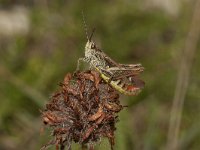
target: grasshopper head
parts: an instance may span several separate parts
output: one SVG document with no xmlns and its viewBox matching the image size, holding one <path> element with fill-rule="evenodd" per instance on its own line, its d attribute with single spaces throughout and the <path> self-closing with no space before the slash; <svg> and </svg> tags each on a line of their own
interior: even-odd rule
<svg viewBox="0 0 200 150">
<path fill-rule="evenodd" d="M 95 30 L 94 28 L 89 38 L 87 38 L 88 40 L 85 47 L 85 55 L 87 58 L 88 54 L 89 56 L 91 52 L 96 50 L 96 44 L 92 41 L 92 37 Z"/>
<path fill-rule="evenodd" d="M 90 41 L 88 40 L 85 47 L 85 50 L 95 50 L 96 46 L 96 44 L 92 41 Z"/>
<path fill-rule="evenodd" d="M 92 41 L 90 41 L 88 40 L 85 47 L 85 57 L 90 58 L 93 54 L 93 52 L 94 54 L 96 50 L 96 46 L 94 42 Z"/>
</svg>

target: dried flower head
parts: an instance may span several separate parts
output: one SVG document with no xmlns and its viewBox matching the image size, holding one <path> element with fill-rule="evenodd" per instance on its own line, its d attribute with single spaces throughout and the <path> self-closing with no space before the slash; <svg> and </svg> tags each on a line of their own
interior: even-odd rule
<svg viewBox="0 0 200 150">
<path fill-rule="evenodd" d="M 115 90 L 110 86 L 102 80 L 98 73 L 94 71 L 85 71 L 83 72 L 78 72 L 72 75 L 71 74 L 67 74 L 64 80 L 60 85 L 61 86 L 60 90 L 53 94 L 50 101 L 46 106 L 46 109 L 42 112 L 42 116 L 44 124 L 51 127 L 54 138 L 46 145 L 41 149 L 47 149 L 51 145 L 56 145 L 56 149 L 64 150 L 65 146 L 69 150 L 71 149 L 71 145 L 73 141 L 82 145 L 87 145 L 89 149 L 94 149 L 93 145 L 98 142 L 99 142 L 102 137 L 108 137 L 112 150 L 114 143 L 114 131 L 116 130 L 115 125 L 118 119 L 117 113 L 123 108 L 119 101 L 119 96 Z"/>
</svg>

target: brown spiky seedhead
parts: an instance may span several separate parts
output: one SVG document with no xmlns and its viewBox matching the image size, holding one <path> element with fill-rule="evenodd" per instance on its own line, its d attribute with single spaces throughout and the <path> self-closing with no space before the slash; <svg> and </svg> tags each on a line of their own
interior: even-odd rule
<svg viewBox="0 0 200 150">
<path fill-rule="evenodd" d="M 47 126 L 51 128 L 53 139 L 46 145 L 42 147 L 43 150 L 48 148 L 51 145 L 56 145 L 56 149 L 64 150 L 66 148 L 70 150 L 72 142 L 78 143 L 83 146 L 87 146 L 90 150 L 94 149 L 94 145 L 99 142 L 101 138 L 106 137 L 108 138 L 112 149 L 114 144 L 114 138 L 115 124 L 118 120 L 118 116 L 117 114 L 123 107 L 119 101 L 119 94 L 110 86 L 102 80 L 99 74 L 95 71 L 86 71 L 82 72 L 77 72 L 73 75 L 69 74 L 66 75 L 64 81 L 60 85 L 61 89 L 52 95 L 50 102 L 46 105 L 46 109 L 42 113 L 43 122 Z"/>
</svg>

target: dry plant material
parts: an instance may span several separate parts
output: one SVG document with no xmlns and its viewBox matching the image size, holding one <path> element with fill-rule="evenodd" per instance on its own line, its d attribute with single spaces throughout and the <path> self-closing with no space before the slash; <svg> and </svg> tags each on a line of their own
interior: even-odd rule
<svg viewBox="0 0 200 150">
<path fill-rule="evenodd" d="M 115 124 L 118 120 L 118 116 L 117 114 L 123 107 L 119 101 L 119 94 L 110 86 L 102 80 L 98 72 L 94 71 L 85 71 L 83 72 L 77 72 L 73 75 L 67 74 L 64 80 L 60 85 L 61 89 L 52 95 L 50 102 L 46 105 L 46 109 L 42 112 L 42 116 L 44 124 L 51 128 L 53 139 L 46 145 L 42 147 L 42 150 L 46 149 L 52 145 L 56 145 L 56 149 L 64 150 L 66 148 L 70 150 L 72 142 L 79 143 L 83 147 L 86 145 L 89 149 L 93 150 L 95 143 L 99 143 L 102 137 L 108 137 L 112 150 L 114 143 L 114 138 Z"/>
</svg>

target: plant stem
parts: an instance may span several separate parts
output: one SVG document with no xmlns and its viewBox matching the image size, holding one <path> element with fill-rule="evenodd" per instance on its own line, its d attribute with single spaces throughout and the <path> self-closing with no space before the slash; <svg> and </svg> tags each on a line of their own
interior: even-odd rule
<svg viewBox="0 0 200 150">
<path fill-rule="evenodd" d="M 199 40 L 200 24 L 200 0 L 197 0 L 195 6 L 193 15 L 187 38 L 186 37 L 185 45 L 183 50 L 183 54 L 181 59 L 177 82 L 174 96 L 173 101 L 170 117 L 169 127 L 167 144 L 166 147 L 167 150 L 177 150 L 178 148 L 178 143 L 180 128 L 182 113 L 184 101 L 188 86 L 189 82 L 190 75 L 190 71 L 192 66 L 193 60 L 197 48 L 198 38 Z"/>
</svg>

